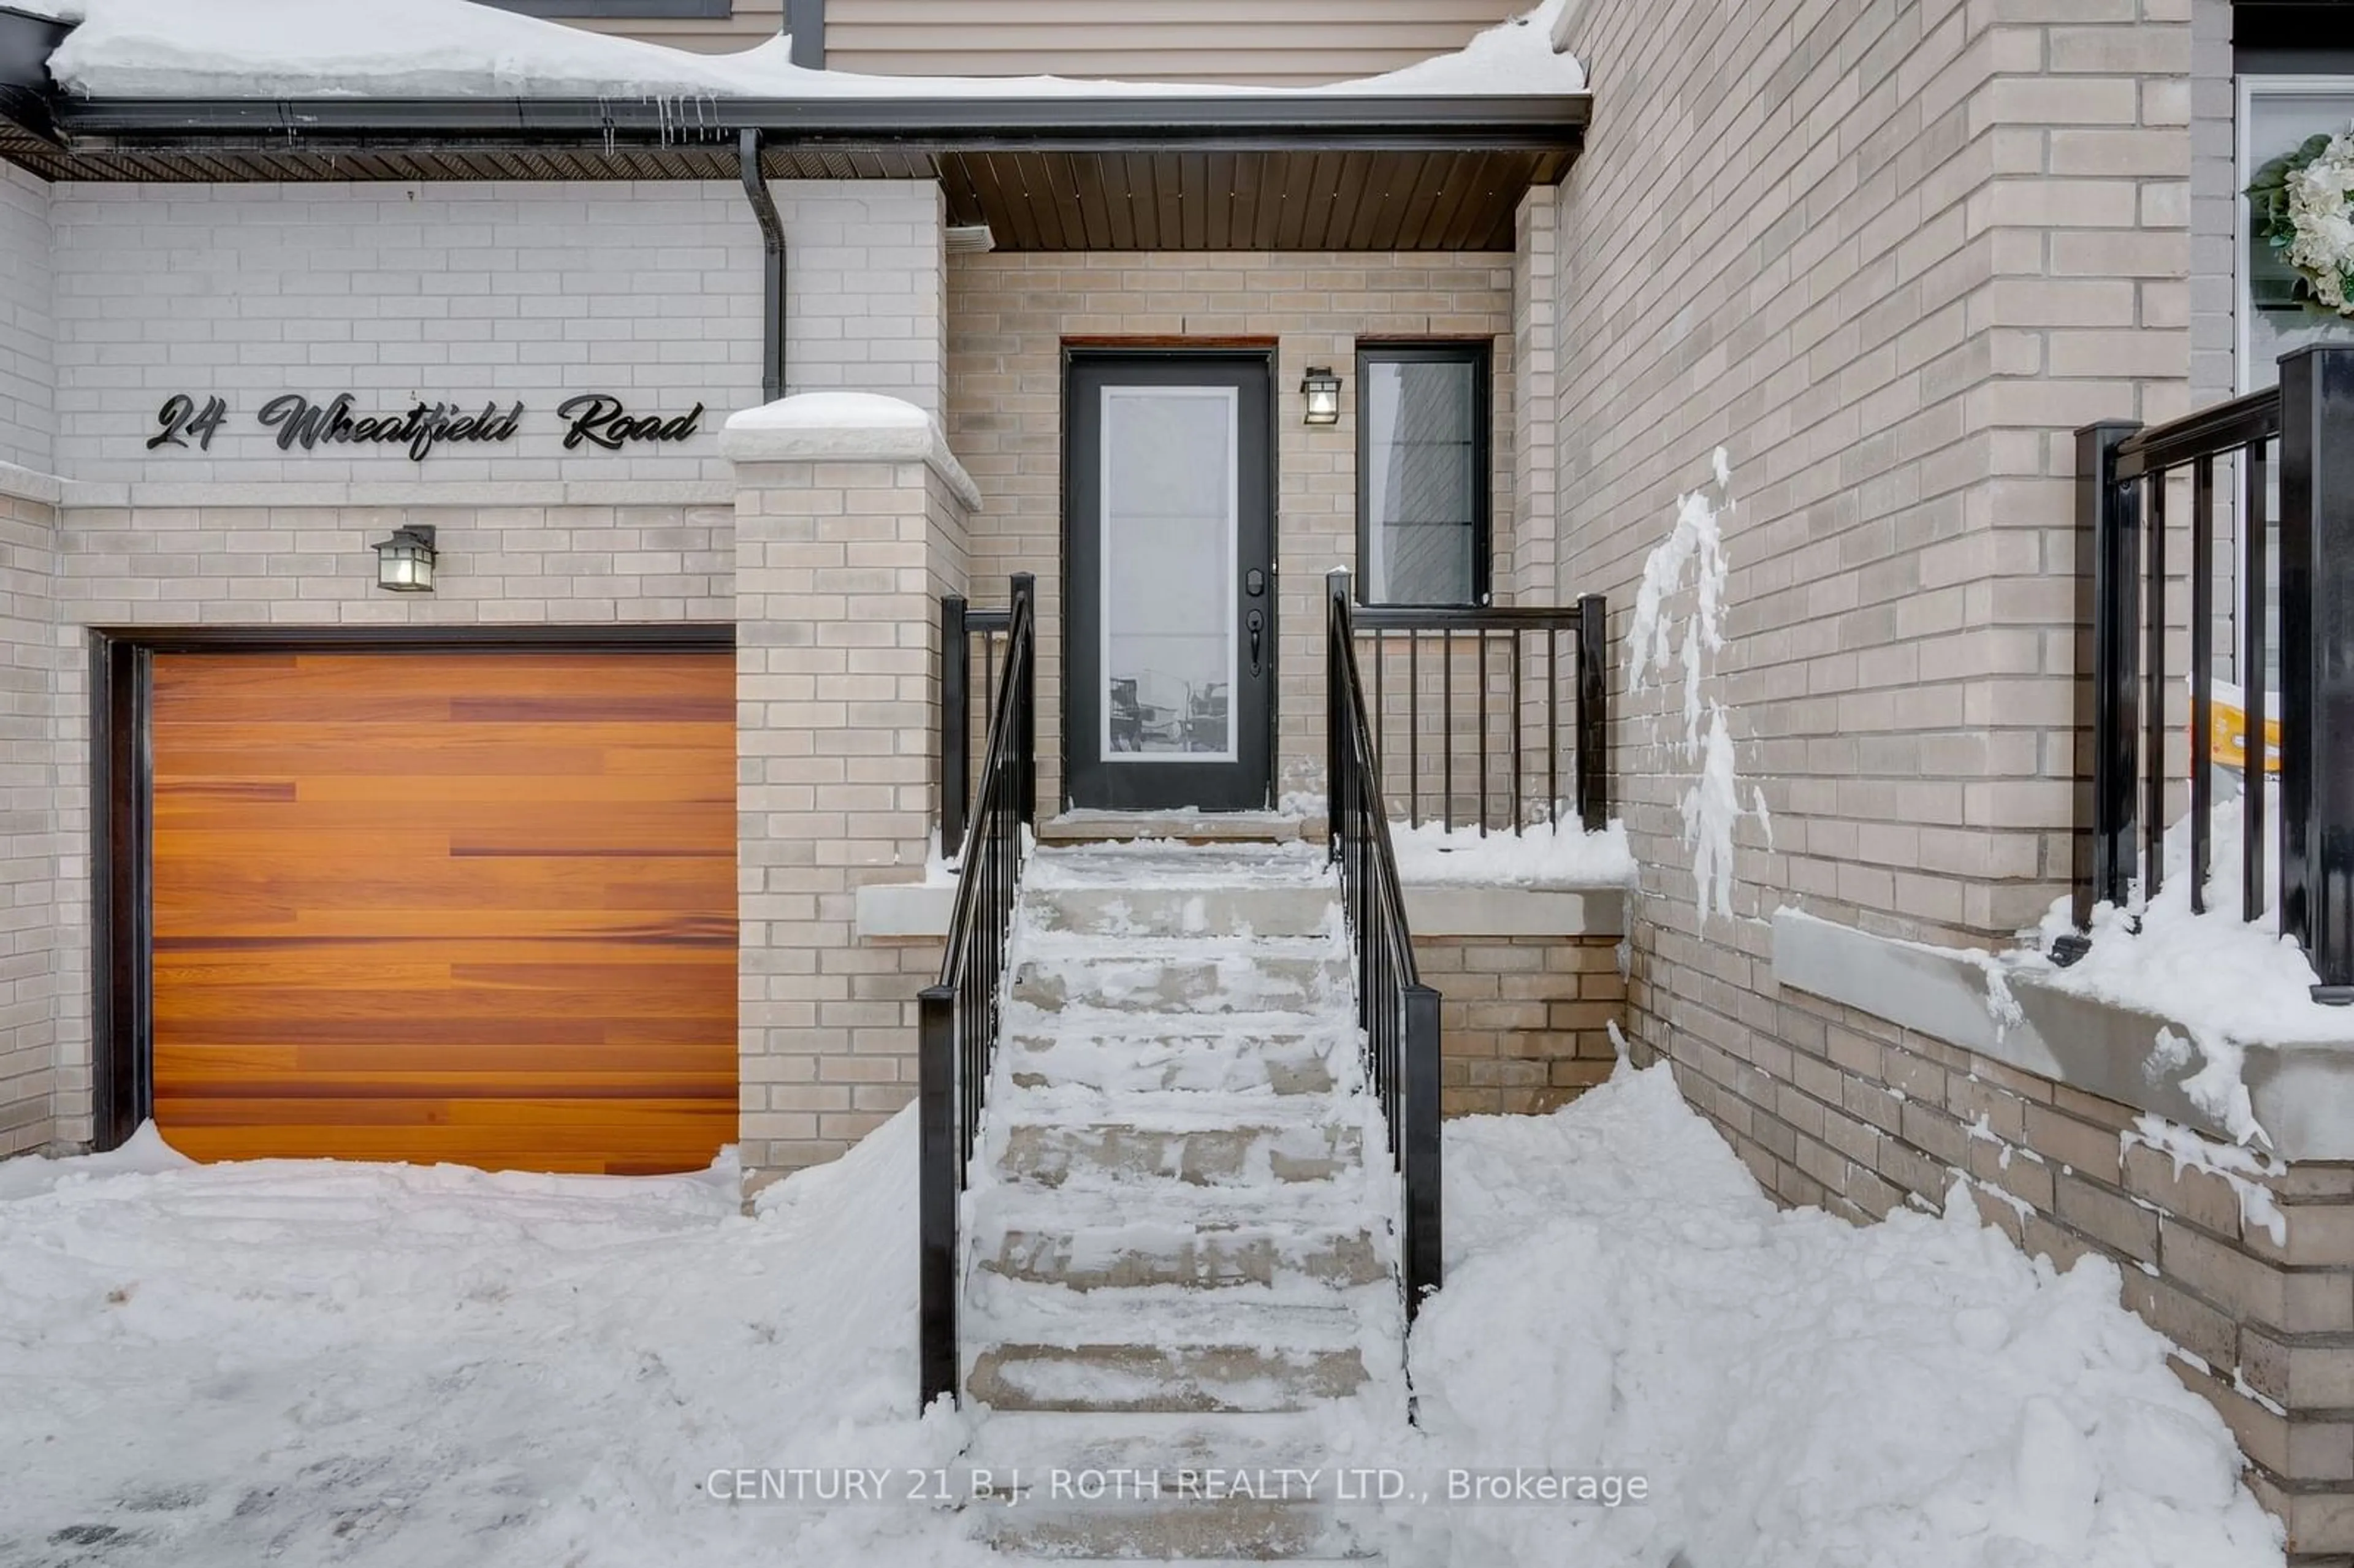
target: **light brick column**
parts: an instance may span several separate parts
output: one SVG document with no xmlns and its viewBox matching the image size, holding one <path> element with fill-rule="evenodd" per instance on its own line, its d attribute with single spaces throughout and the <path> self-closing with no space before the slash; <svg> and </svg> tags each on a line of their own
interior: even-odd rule
<svg viewBox="0 0 2354 1568">
<path fill-rule="evenodd" d="M 928 415 L 892 398 L 792 398 L 730 423 L 722 446 L 737 464 L 741 1143 L 748 1187 L 837 1155 L 913 1097 L 915 995 L 938 961 L 930 947 L 860 946 L 854 932 L 857 887 L 920 875 L 935 816 L 938 596 L 964 589 L 966 524 L 979 495 Z"/>
<path fill-rule="evenodd" d="M 58 748 L 54 691 L 58 643 L 54 630 L 55 482 L 0 461 L 0 1158 L 40 1148 L 57 1133 L 59 862 L 55 779 Z"/>
<path fill-rule="evenodd" d="M 1513 515 L 1496 520 L 1494 584 L 1500 603 L 1543 606 L 1564 601 L 1557 599 L 1559 445 L 1555 429 L 1560 408 L 1558 315 L 1560 297 L 1557 196 L 1553 188 L 1538 186 L 1524 196 L 1517 215 L 1512 298 L 1512 357 L 1516 383 L 1513 405 Z"/>
</svg>

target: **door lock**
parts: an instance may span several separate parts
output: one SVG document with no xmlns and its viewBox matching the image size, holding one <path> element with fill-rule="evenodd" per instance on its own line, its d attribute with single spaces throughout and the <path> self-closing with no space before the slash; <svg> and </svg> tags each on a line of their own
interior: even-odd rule
<svg viewBox="0 0 2354 1568">
<path fill-rule="evenodd" d="M 1265 595 L 1267 586 L 1266 574 L 1261 568 L 1253 567 L 1246 571 L 1245 581 L 1245 590 L 1247 596 L 1256 599 Z"/>
</svg>

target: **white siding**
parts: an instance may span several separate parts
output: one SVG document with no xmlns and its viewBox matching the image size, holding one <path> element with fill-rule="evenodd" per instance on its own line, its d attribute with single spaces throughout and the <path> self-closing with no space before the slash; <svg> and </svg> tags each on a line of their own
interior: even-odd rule
<svg viewBox="0 0 2354 1568">
<path fill-rule="evenodd" d="M 1529 8 L 1528 0 L 1008 0 L 987 5 L 973 0 L 827 0 L 827 64 L 834 69 L 887 74 L 1032 75 L 1224 80 L 1271 85 L 1313 83 L 1377 74 L 1458 48 L 1480 29 Z"/>
<path fill-rule="evenodd" d="M 53 201 L 58 313 L 58 470 L 71 480 L 113 482 L 691 480 L 726 477 L 715 435 L 725 414 L 760 399 L 762 244 L 745 196 L 732 182 L 628 185 L 58 185 Z M 848 387 L 892 392 L 937 409 L 941 381 L 939 193 L 929 183 L 790 183 L 777 186 L 790 243 L 790 379 L 793 390 Z M 495 447 L 447 446 L 419 466 L 397 447 L 281 451 L 255 418 L 263 402 L 288 391 L 323 401 L 349 389 L 364 412 L 398 412 L 417 401 L 525 403 L 525 437 Z M 682 445 L 563 453 L 554 409 L 568 397 L 609 390 L 634 410 L 675 414 L 705 404 L 702 435 Z M 177 392 L 228 398 L 229 418 L 208 450 L 145 448 L 164 400 Z"/>
<path fill-rule="evenodd" d="M 9 164 L 0 164 L 0 461 L 44 471 L 51 463 L 53 366 L 49 185 L 37 177 Z"/>
<path fill-rule="evenodd" d="M 753 47 L 783 31 L 785 0 L 735 0 L 730 16 L 724 19 L 639 18 L 605 20 L 573 20 L 570 24 L 591 31 L 631 37 L 673 47 L 705 52 L 732 52 Z"/>
</svg>

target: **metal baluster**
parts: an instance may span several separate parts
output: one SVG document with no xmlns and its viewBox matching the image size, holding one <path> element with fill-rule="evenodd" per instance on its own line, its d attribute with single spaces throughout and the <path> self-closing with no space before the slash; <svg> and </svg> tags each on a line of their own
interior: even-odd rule
<svg viewBox="0 0 2354 1568">
<path fill-rule="evenodd" d="M 1524 821 L 1523 789 L 1523 733 L 1525 726 L 1522 666 L 1523 633 L 1516 628 L 1508 632 L 1511 730 L 1511 772 L 1510 831 L 1519 833 Z"/>
<path fill-rule="evenodd" d="M 2147 500 L 2148 570 L 2146 578 L 2145 662 L 2147 708 L 2144 715 L 2143 759 L 2147 799 L 2143 826 L 2145 864 L 2142 897 L 2145 907 L 2154 901 L 2162 886 L 2165 797 L 2166 686 L 2164 644 L 2166 630 L 2166 471 L 2157 470 L 2142 482 Z"/>
<path fill-rule="evenodd" d="M 1418 652 L 1421 635 L 1419 629 L 1410 629 L 1406 631 L 1409 652 L 1408 745 L 1409 748 L 1409 825 L 1417 824 L 1422 821 L 1419 807 L 1419 727 L 1418 706 L 1419 695 Z"/>
<path fill-rule="evenodd" d="M 2202 455 L 2194 463 L 2193 526 L 2190 571 L 2192 590 L 2190 800 L 2191 869 L 2190 905 L 2193 914 L 2205 913 L 2205 885 L 2209 873 L 2212 800 L 2211 750 L 2212 684 L 2213 458 Z"/>
<path fill-rule="evenodd" d="M 2263 442 L 2246 447 L 2242 466 L 2244 487 L 2242 528 L 2243 633 L 2240 669 L 2244 711 L 2243 831 L 2243 919 L 2253 921 L 2270 903 L 2264 874 L 2269 848 L 2266 836 L 2266 788 L 2269 780 L 2267 644 L 2268 584 L 2267 461 Z"/>
<path fill-rule="evenodd" d="M 1440 740 L 1442 754 L 1442 816 L 1445 831 L 1451 833 L 1453 822 L 1454 732 L 1452 628 L 1444 628 L 1442 631 L 1442 692 Z"/>
<path fill-rule="evenodd" d="M 1489 808 L 1489 691 L 1488 662 L 1490 638 L 1489 630 L 1483 627 L 1476 630 L 1475 655 L 1475 675 L 1479 710 L 1478 781 L 1479 792 L 1477 816 L 1479 833 L 1485 837 Z"/>
<path fill-rule="evenodd" d="M 1561 800 L 1558 783 L 1558 771 L 1561 735 L 1558 717 L 1560 691 L 1559 670 L 1559 627 L 1549 626 L 1546 630 L 1547 653 L 1547 721 L 1546 758 L 1547 778 L 1546 808 L 1547 821 L 1558 830 Z"/>
</svg>

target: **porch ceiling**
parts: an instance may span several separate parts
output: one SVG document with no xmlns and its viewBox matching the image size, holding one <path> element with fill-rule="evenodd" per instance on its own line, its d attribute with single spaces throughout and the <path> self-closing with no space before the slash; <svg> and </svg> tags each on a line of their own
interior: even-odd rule
<svg viewBox="0 0 2354 1568">
<path fill-rule="evenodd" d="M 1529 187 L 1560 179 L 1579 147 L 1589 100 L 1577 95 L 1536 99 L 1353 100 L 1320 97 L 1150 101 L 619 103 L 401 100 L 0 102 L 0 155 L 49 179 L 164 182 L 737 179 L 738 131 L 762 131 L 765 171 L 775 179 L 938 179 L 952 224 L 988 224 L 1000 249 L 1016 250 L 1483 250 L 1512 248 L 1514 210 Z"/>
</svg>

